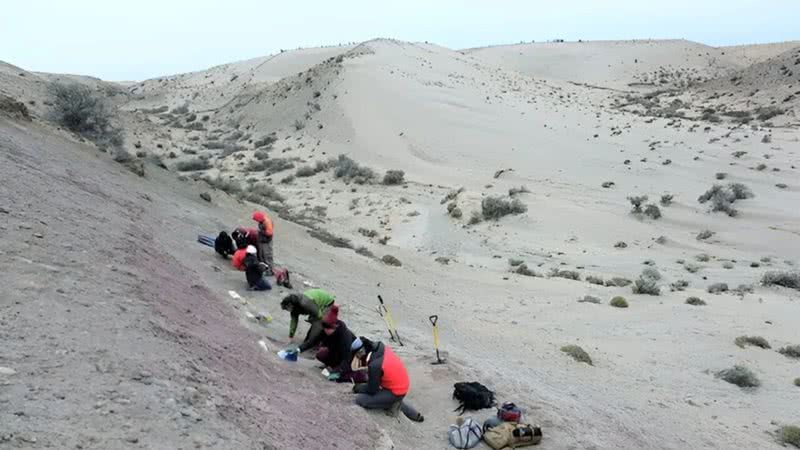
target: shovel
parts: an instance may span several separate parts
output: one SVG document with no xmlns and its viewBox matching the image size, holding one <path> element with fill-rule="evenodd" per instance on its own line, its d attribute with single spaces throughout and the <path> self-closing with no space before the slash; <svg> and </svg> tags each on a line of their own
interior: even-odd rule
<svg viewBox="0 0 800 450">
<path fill-rule="evenodd" d="M 440 357 L 439 344 L 438 320 L 438 315 L 430 315 L 429 319 L 432 325 L 433 329 L 434 346 L 436 351 L 436 361 L 431 363 L 433 365 L 445 364 L 443 363 L 447 362 Z"/>
<path fill-rule="evenodd" d="M 398 342 L 400 346 L 403 346 L 402 340 L 400 338 L 399 334 L 396 329 L 393 319 L 381 296 L 379 294 L 378 297 L 380 303 L 377 308 L 379 313 L 384 320 L 386 324 L 392 340 Z"/>
</svg>

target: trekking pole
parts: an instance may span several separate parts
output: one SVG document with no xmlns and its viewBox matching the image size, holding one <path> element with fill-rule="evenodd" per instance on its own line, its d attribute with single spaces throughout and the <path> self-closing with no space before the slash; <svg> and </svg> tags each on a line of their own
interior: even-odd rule
<svg viewBox="0 0 800 450">
<path fill-rule="evenodd" d="M 447 362 L 440 357 L 439 344 L 438 319 L 438 315 L 433 315 L 429 316 L 429 322 L 431 322 L 433 330 L 434 345 L 436 353 L 436 361 L 430 364 L 436 365 L 443 364 Z"/>
<path fill-rule="evenodd" d="M 397 331 L 393 320 L 391 314 L 385 304 L 380 294 L 378 297 L 380 304 L 378 308 L 379 312 L 384 319 L 388 327 L 391 339 L 398 342 L 400 346 L 404 345 Z"/>
</svg>

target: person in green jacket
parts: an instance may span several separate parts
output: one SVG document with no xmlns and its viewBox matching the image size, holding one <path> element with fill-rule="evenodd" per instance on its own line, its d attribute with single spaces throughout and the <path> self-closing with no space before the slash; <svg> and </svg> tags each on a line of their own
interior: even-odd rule
<svg viewBox="0 0 800 450">
<path fill-rule="evenodd" d="M 291 317 L 289 331 L 289 338 L 293 339 L 297 329 L 299 316 L 304 315 L 309 317 L 305 320 L 310 323 L 310 327 L 306 336 L 300 347 L 301 352 L 310 348 L 312 342 L 317 342 L 319 336 L 323 331 L 322 319 L 326 313 L 335 302 L 335 297 L 323 289 L 311 289 L 304 291 L 302 295 L 296 294 L 288 294 L 281 302 L 281 308 L 286 311 L 290 311 Z"/>
</svg>

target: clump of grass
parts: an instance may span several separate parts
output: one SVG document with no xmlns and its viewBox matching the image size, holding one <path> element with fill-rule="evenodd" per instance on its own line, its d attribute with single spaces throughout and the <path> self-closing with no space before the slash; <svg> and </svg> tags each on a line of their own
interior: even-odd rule
<svg viewBox="0 0 800 450">
<path fill-rule="evenodd" d="M 387 254 L 382 257 L 381 260 L 384 264 L 397 267 L 402 266 L 402 264 L 400 260 L 393 256 Z"/>
<path fill-rule="evenodd" d="M 211 186 L 226 193 L 231 194 L 238 194 L 242 192 L 242 188 L 239 182 L 235 180 L 229 179 L 223 179 L 220 175 L 215 178 L 205 178 L 205 181 Z"/>
<path fill-rule="evenodd" d="M 623 249 L 628 247 L 627 243 L 626 243 L 623 241 L 619 241 L 613 246 L 616 248 L 618 248 Z"/>
<path fill-rule="evenodd" d="M 789 345 L 779 349 L 778 352 L 783 355 L 792 358 L 796 359 L 800 359 L 800 345 Z"/>
<path fill-rule="evenodd" d="M 362 235 L 368 238 L 373 238 L 377 237 L 379 233 L 375 230 L 363 228 L 358 228 L 358 232 Z"/>
<path fill-rule="evenodd" d="M 674 195 L 670 194 L 665 194 L 661 196 L 660 203 L 662 206 L 666 207 L 671 205 L 673 201 Z"/>
<path fill-rule="evenodd" d="M 670 284 L 670 287 L 672 291 L 683 291 L 689 286 L 689 282 L 685 280 L 678 280 Z"/>
<path fill-rule="evenodd" d="M 524 263 L 525 262 L 521 259 L 515 258 L 509 258 L 509 265 L 513 267 L 516 267 Z"/>
<path fill-rule="evenodd" d="M 586 281 L 592 284 L 603 286 L 605 285 L 605 281 L 602 277 L 590 275 L 586 277 Z"/>
<path fill-rule="evenodd" d="M 269 206 L 272 201 L 281 203 L 285 201 L 285 197 L 278 192 L 272 185 L 265 183 L 258 183 L 251 185 L 243 195 L 242 198 L 253 203 Z"/>
<path fill-rule="evenodd" d="M 662 217 L 662 215 L 659 207 L 654 204 L 649 204 L 645 207 L 644 212 L 644 214 L 654 220 L 656 220 Z"/>
<path fill-rule="evenodd" d="M 728 285 L 725 283 L 714 283 L 707 288 L 707 291 L 712 294 L 718 294 L 723 292 L 727 292 L 729 289 Z"/>
<path fill-rule="evenodd" d="M 626 287 L 633 283 L 631 280 L 625 278 L 619 277 L 614 277 L 611 279 L 606 281 L 606 286 Z"/>
<path fill-rule="evenodd" d="M 711 258 L 710 255 L 703 253 L 699 254 L 694 257 L 700 262 L 706 262 L 710 261 Z"/>
<path fill-rule="evenodd" d="M 253 144 L 255 148 L 259 149 L 263 147 L 271 147 L 277 140 L 277 138 L 271 135 L 268 135 L 256 140 L 255 140 Z"/>
<path fill-rule="evenodd" d="M 568 270 L 562 270 L 558 268 L 552 268 L 549 274 L 550 277 L 564 278 L 573 280 L 580 281 L 580 273 L 576 271 Z"/>
<path fill-rule="evenodd" d="M 743 348 L 747 346 L 755 346 L 764 349 L 771 349 L 770 345 L 766 339 L 760 336 L 748 336 L 744 335 L 736 338 L 734 342 L 738 347 Z"/>
<path fill-rule="evenodd" d="M 317 173 L 312 166 L 301 166 L 296 170 L 295 174 L 297 178 L 310 177 L 316 175 Z"/>
<path fill-rule="evenodd" d="M 741 365 L 736 365 L 731 368 L 723 370 L 716 373 L 716 377 L 721 379 L 727 382 L 738 386 L 742 388 L 754 388 L 760 386 L 760 381 L 752 371 L 746 367 Z"/>
<path fill-rule="evenodd" d="M 627 300 L 623 297 L 619 296 L 615 296 L 617 297 L 612 298 L 609 304 L 613 307 L 622 308 L 626 308 L 629 306 Z"/>
<path fill-rule="evenodd" d="M 726 176 L 729 174 L 721 172 L 715 174 L 715 178 L 718 180 L 723 180 L 728 177 Z"/>
<path fill-rule="evenodd" d="M 196 171 L 209 169 L 211 167 L 209 162 L 207 160 L 200 158 L 195 158 L 187 160 L 178 162 L 175 167 L 179 171 L 183 172 L 190 171 Z"/>
<path fill-rule="evenodd" d="M 357 254 L 371 258 L 373 259 L 374 255 L 367 247 L 363 246 L 360 246 L 362 247 L 358 247 L 355 251 Z"/>
<path fill-rule="evenodd" d="M 656 296 L 660 295 L 660 289 L 657 282 L 661 280 L 661 274 L 654 268 L 648 267 L 643 270 L 639 278 L 634 283 L 632 290 L 634 294 L 643 294 Z"/>
<path fill-rule="evenodd" d="M 562 347 L 561 346 L 561 351 L 572 357 L 576 361 L 585 363 L 591 365 L 593 365 L 592 359 L 587 352 L 577 345 L 567 345 Z"/>
<path fill-rule="evenodd" d="M 304 122 L 299 119 L 297 119 L 293 124 L 295 131 L 299 131 L 305 128 L 305 122 Z"/>
<path fill-rule="evenodd" d="M 469 225 L 475 225 L 481 222 L 482 220 L 482 216 L 480 212 L 478 211 L 472 211 L 470 218 L 468 222 Z"/>
<path fill-rule="evenodd" d="M 773 285 L 800 290 L 800 272 L 793 272 L 795 273 L 787 272 L 771 271 L 764 274 L 761 281 L 762 285 L 767 286 L 773 286 Z"/>
<path fill-rule="evenodd" d="M 481 213 L 484 219 L 489 220 L 497 220 L 507 215 L 512 215 L 525 213 L 527 210 L 527 206 L 517 199 L 508 200 L 504 198 L 495 196 L 491 196 L 483 199 L 481 203 Z"/>
<path fill-rule="evenodd" d="M 685 302 L 687 304 L 694 306 L 705 306 L 706 304 L 707 303 L 698 297 L 694 296 L 690 297 L 688 297 Z"/>
<path fill-rule="evenodd" d="M 309 235 L 319 240 L 324 243 L 336 248 L 346 248 L 353 249 L 353 245 L 349 239 L 338 237 L 332 234 L 326 230 L 315 229 L 308 230 Z"/>
<path fill-rule="evenodd" d="M 527 264 L 523 263 L 512 269 L 512 272 L 518 274 L 531 277 L 540 277 L 540 275 L 534 271 L 528 268 Z"/>
<path fill-rule="evenodd" d="M 599 304 L 601 303 L 601 299 L 597 297 L 589 295 L 587 295 L 577 301 L 580 303 L 588 303 Z"/>
<path fill-rule="evenodd" d="M 293 161 L 287 158 L 273 158 L 257 161 L 253 160 L 248 163 L 245 170 L 249 172 L 256 172 L 265 171 L 266 175 L 272 175 L 279 172 L 292 169 L 295 167 Z"/>
<path fill-rule="evenodd" d="M 640 195 L 638 196 L 628 196 L 627 198 L 632 205 L 632 209 L 631 213 L 638 214 L 642 213 L 642 206 L 648 199 L 648 195 Z"/>
<path fill-rule="evenodd" d="M 800 448 L 800 427 L 792 425 L 785 425 L 780 428 L 777 432 L 777 436 L 778 440 L 781 444 L 785 445 L 789 444 L 795 447 Z"/>
<path fill-rule="evenodd" d="M 715 232 L 708 230 L 704 230 L 699 233 L 696 237 L 697 240 L 705 240 L 711 238 L 715 233 Z"/>
<path fill-rule="evenodd" d="M 723 268 L 726 269 L 732 269 L 734 268 L 734 264 L 732 262 L 728 261 L 727 261 L 723 263 Z"/>
<path fill-rule="evenodd" d="M 684 265 L 684 269 L 690 273 L 695 273 L 702 269 L 701 268 L 700 266 L 695 264 L 690 263 Z"/>
<path fill-rule="evenodd" d="M 731 183 L 726 186 L 716 184 L 702 195 L 698 197 L 698 202 L 702 204 L 710 202 L 712 212 L 724 212 L 733 217 L 737 215 L 738 211 L 732 206 L 736 201 L 751 198 L 754 196 L 750 189 L 740 183 Z"/>
<path fill-rule="evenodd" d="M 405 172 L 401 170 L 387 170 L 383 178 L 383 185 L 400 185 L 404 183 L 404 178 Z"/>
</svg>

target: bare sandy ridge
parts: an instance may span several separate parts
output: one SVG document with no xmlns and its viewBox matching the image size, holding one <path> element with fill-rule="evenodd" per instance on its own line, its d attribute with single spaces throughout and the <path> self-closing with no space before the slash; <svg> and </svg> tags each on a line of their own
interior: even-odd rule
<svg viewBox="0 0 800 450">
<path fill-rule="evenodd" d="M 429 44 L 374 39 L 353 47 L 303 50 L 130 85 L 117 99 L 130 150 L 161 155 L 168 168 L 202 156 L 212 168 L 184 176 L 274 185 L 285 199 L 266 202 L 282 215 L 347 238 L 380 257 L 389 253 L 403 261 L 400 268 L 311 239 L 303 227 L 281 222 L 278 255 L 302 279 L 329 288 L 345 299 L 347 321 L 363 334 L 386 335 L 374 309 L 374 294 L 384 292 L 410 344 L 399 351 L 409 364 L 414 383 L 411 398 L 427 417 L 423 425 L 371 416 L 398 448 L 446 448 L 444 433 L 453 416 L 448 398 L 453 381 L 475 377 L 528 409 L 530 419 L 545 426 L 546 443 L 555 448 L 715 448 L 773 446 L 776 424 L 796 422 L 796 363 L 774 351 L 733 346 L 737 335 L 762 335 L 776 347 L 798 342 L 790 318 L 797 314 L 797 291 L 757 286 L 765 270 L 795 270 L 799 248 L 796 203 L 799 139 L 796 126 L 796 104 L 790 101 L 782 114 L 764 121 L 754 112 L 797 83 L 785 75 L 764 84 L 765 96 L 750 98 L 746 88 L 729 84 L 733 73 L 758 87 L 760 73 L 779 73 L 795 51 L 785 44 L 754 48 L 713 48 L 685 41 L 657 41 L 531 44 L 456 51 Z M 400 186 L 346 184 L 327 169 L 308 177 L 293 176 L 299 167 L 312 166 L 343 153 L 377 171 L 404 169 L 407 181 Z M 610 287 L 546 276 L 552 268 L 576 270 L 583 281 L 588 276 L 636 278 L 649 260 L 663 274 L 661 296 L 632 295 L 630 287 Z M 468 226 L 468 218 L 488 195 L 504 196 L 523 184 L 531 192 L 518 195 L 528 213 Z M 743 182 L 756 196 L 736 203 L 739 217 L 710 212 L 696 198 L 715 183 Z M 715 372 L 741 362 L 753 369 L 764 384 L 751 393 L 715 378 Z M 627 196 L 645 194 L 656 204 L 664 193 L 675 197 L 658 221 L 630 214 Z M 443 317 L 443 340 L 452 364 L 432 369 L 428 313 Z M 241 284 L 240 275 L 215 271 L 203 263 L 199 270 L 218 299 Z M 594 359 L 594 367 L 574 362 L 558 350 L 571 342 L 582 345 Z M 705 288 L 715 283 L 754 285 L 752 293 L 709 295 Z M 456 201 L 464 217 L 452 219 L 441 200 L 449 191 L 464 186 Z M 543 278 L 510 274 L 509 258 L 521 259 Z M 192 222 L 201 230 L 231 226 L 212 213 Z M 276 313 L 276 328 L 252 330 L 278 340 L 285 319 Z M 606 305 L 612 296 L 625 295 L 631 306 L 623 311 Z M 745 108 L 753 114 L 746 125 L 725 113 Z M 264 160 L 287 163 L 274 173 L 254 163 Z M 260 308 L 271 309 L 278 296 L 254 299 Z M 693 294 L 709 303 L 699 308 L 683 304 Z M 212 190 L 217 206 L 232 202 L 222 192 Z M 587 294 L 600 298 L 601 304 L 576 302 Z M 669 284 L 687 281 L 687 290 L 671 292 Z M 709 240 L 695 238 L 703 229 L 715 232 Z M 702 117 L 711 106 L 719 122 Z M 195 262 L 208 256 L 192 247 Z M 275 142 L 257 147 L 266 135 Z M 709 93 L 727 91 L 711 101 Z"/>
</svg>

